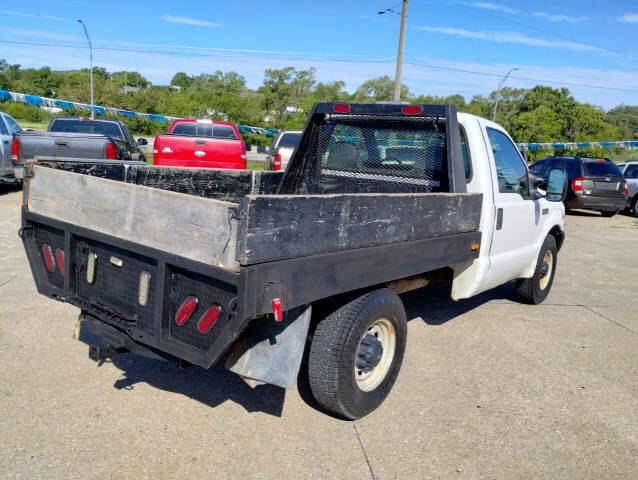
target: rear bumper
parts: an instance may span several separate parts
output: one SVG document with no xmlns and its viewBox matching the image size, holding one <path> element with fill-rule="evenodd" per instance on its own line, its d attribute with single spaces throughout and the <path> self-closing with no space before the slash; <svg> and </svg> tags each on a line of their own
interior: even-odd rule
<svg viewBox="0 0 638 480">
<path fill-rule="evenodd" d="M 615 211 L 624 209 L 626 207 L 627 201 L 626 197 L 610 197 L 587 195 L 574 195 L 573 197 L 566 201 L 566 206 L 571 209 L 587 209 L 609 211 Z"/>
</svg>

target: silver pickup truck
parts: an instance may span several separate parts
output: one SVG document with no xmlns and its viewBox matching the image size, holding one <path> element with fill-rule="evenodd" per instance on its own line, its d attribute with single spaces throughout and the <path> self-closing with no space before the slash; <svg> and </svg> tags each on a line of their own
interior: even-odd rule
<svg viewBox="0 0 638 480">
<path fill-rule="evenodd" d="M 25 162 L 33 158 L 64 160 L 72 159 L 107 160 L 123 160 L 144 161 L 144 156 L 139 146 L 147 143 L 145 139 L 135 140 L 122 122 L 116 120 L 102 119 L 91 119 L 87 117 L 59 117 L 52 120 L 47 132 L 28 131 L 19 133 L 14 136 L 12 150 L 13 169 L 17 178 L 22 178 Z"/>
</svg>

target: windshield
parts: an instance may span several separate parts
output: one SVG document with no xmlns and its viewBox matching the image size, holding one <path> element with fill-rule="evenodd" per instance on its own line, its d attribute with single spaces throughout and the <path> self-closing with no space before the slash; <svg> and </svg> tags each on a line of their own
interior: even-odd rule
<svg viewBox="0 0 638 480">
<path fill-rule="evenodd" d="M 48 131 L 52 132 L 79 133 L 84 134 L 101 134 L 118 140 L 125 141 L 121 131 L 117 123 L 94 120 L 66 119 L 54 119 L 51 123 Z"/>
<path fill-rule="evenodd" d="M 585 168 L 585 174 L 589 176 L 593 176 L 595 177 L 613 175 L 618 176 L 622 176 L 621 172 L 617 165 L 611 162 L 607 161 L 598 161 L 596 162 L 587 162 L 584 164 Z"/>
<path fill-rule="evenodd" d="M 298 144 L 301 137 L 301 133 L 286 133 L 281 137 L 279 144 L 279 148 L 284 148 L 295 149 Z"/>
</svg>

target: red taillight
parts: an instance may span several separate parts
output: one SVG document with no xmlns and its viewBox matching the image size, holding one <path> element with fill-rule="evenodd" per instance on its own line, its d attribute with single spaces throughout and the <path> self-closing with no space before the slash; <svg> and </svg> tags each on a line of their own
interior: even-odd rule
<svg viewBox="0 0 638 480">
<path fill-rule="evenodd" d="M 159 146 L 159 139 L 157 136 L 154 141 L 153 150 L 153 154 L 156 155 L 158 154 Z"/>
<path fill-rule="evenodd" d="M 209 332 L 219 317 L 221 311 L 220 307 L 216 306 L 211 306 L 206 312 L 200 319 L 197 325 L 198 329 L 200 333 L 205 334 Z"/>
<path fill-rule="evenodd" d="M 14 163 L 16 163 L 20 161 L 20 147 L 19 142 L 17 138 L 14 138 L 12 142 L 11 153 L 11 158 Z"/>
<path fill-rule="evenodd" d="M 55 261 L 52 250 L 51 246 L 47 244 L 44 244 L 42 248 L 45 263 L 46 267 L 49 272 L 53 272 L 55 267 Z"/>
<path fill-rule="evenodd" d="M 280 323 L 283 319 L 281 300 L 278 298 L 272 300 L 273 312 L 275 321 Z"/>
<path fill-rule="evenodd" d="M 106 159 L 118 159 L 118 153 L 117 148 L 115 144 L 111 142 L 108 142 L 106 146 Z"/>
<path fill-rule="evenodd" d="M 175 316 L 175 322 L 181 326 L 185 324 L 191 316 L 197 307 L 198 302 L 196 297 L 188 297 L 182 304 L 178 310 Z"/>
<path fill-rule="evenodd" d="M 583 183 L 584 177 L 578 177 L 572 180 L 572 190 L 575 192 L 583 192 Z"/>
<path fill-rule="evenodd" d="M 350 105 L 348 104 L 335 104 L 332 110 L 336 113 L 349 113 L 351 109 Z"/>
<path fill-rule="evenodd" d="M 419 105 L 406 105 L 402 107 L 402 113 L 405 115 L 418 115 L 422 113 L 423 111 L 423 107 Z"/>
<path fill-rule="evenodd" d="M 277 171 L 281 170 L 281 154 L 277 153 L 274 157 L 273 168 Z"/>
<path fill-rule="evenodd" d="M 65 274 L 65 258 L 64 251 L 58 248 L 55 252 L 55 256 L 57 263 L 58 268 L 62 276 L 66 275 Z"/>
<path fill-rule="evenodd" d="M 627 180 L 624 180 L 624 190 L 623 190 L 625 195 L 629 195 L 628 182 Z"/>
</svg>

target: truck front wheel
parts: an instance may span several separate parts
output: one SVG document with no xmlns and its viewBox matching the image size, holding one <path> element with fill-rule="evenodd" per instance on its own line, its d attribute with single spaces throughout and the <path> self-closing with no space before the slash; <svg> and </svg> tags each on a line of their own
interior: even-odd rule
<svg viewBox="0 0 638 480">
<path fill-rule="evenodd" d="M 396 294 L 388 289 L 382 288 L 365 294 L 347 303 L 320 321 L 316 328 L 310 348 L 308 367 L 310 385 L 314 398 L 325 408 L 348 419 L 361 418 L 379 406 L 390 392 L 400 369 L 405 349 L 407 333 L 406 315 L 402 302 Z"/>
<path fill-rule="evenodd" d="M 539 304 L 545 300 L 552 286 L 557 263 L 557 247 L 555 237 L 549 234 L 544 241 L 540 251 L 534 275 L 528 279 L 519 279 L 517 282 L 516 295 L 519 301 L 530 304 Z"/>
</svg>

